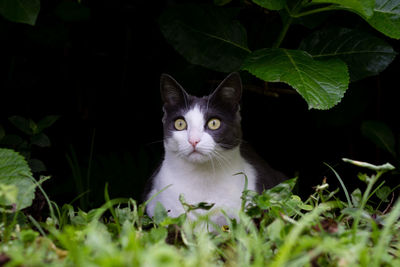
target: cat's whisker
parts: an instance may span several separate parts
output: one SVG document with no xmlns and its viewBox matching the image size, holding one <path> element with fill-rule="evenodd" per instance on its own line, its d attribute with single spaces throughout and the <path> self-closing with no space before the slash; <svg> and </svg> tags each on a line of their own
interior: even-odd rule
<svg viewBox="0 0 400 267">
<path fill-rule="evenodd" d="M 211 164 L 213 171 L 213 177 L 214 179 L 216 175 L 215 168 L 214 164 L 213 159 L 210 154 L 209 156 L 208 154 L 208 156 L 210 159 Z"/>
<path fill-rule="evenodd" d="M 222 154 L 215 150 L 211 152 L 213 153 L 212 154 L 216 157 L 214 158 L 218 159 L 221 164 L 221 167 L 229 168 L 231 165 L 231 164 Z"/>
<path fill-rule="evenodd" d="M 185 158 L 187 155 L 186 150 L 180 150 L 175 154 L 180 158 Z"/>
<path fill-rule="evenodd" d="M 213 158 L 216 160 L 220 167 L 220 168 L 224 168 L 225 167 L 221 161 L 219 157 L 212 153 Z"/>
</svg>

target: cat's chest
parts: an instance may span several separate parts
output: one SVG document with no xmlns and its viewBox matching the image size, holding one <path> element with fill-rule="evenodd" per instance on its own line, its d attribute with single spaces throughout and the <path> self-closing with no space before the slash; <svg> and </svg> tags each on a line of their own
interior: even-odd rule
<svg viewBox="0 0 400 267">
<path fill-rule="evenodd" d="M 152 210 L 152 206 L 158 201 L 162 203 L 166 209 L 170 211 L 170 216 L 177 216 L 184 211 L 179 199 L 179 195 L 183 194 L 186 202 L 189 204 L 195 204 L 202 202 L 214 203 L 216 208 L 221 208 L 232 214 L 236 213 L 240 209 L 241 201 L 241 195 L 245 185 L 245 179 L 244 175 L 245 173 L 248 181 L 248 189 L 255 190 L 256 178 L 256 174 L 254 168 L 245 161 L 240 160 L 230 164 L 229 168 L 225 167 L 211 165 L 203 168 L 192 169 L 183 165 L 177 166 L 172 164 L 164 163 L 159 172 L 155 177 L 152 192 L 149 194 L 153 194 L 171 184 L 171 186 L 155 198 L 150 204 L 148 210 Z"/>
</svg>

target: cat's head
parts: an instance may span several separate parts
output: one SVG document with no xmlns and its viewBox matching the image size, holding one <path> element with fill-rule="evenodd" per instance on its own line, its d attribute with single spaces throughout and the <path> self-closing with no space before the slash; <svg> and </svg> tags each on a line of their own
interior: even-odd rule
<svg viewBox="0 0 400 267">
<path fill-rule="evenodd" d="M 169 75 L 163 74 L 160 82 L 162 99 L 164 104 L 163 108 L 164 112 L 163 120 L 164 132 L 164 145 L 167 152 L 173 153 L 179 157 L 193 163 L 202 163 L 210 161 L 214 159 L 218 160 L 223 152 L 238 147 L 241 141 L 242 135 L 240 121 L 239 104 L 242 92 L 242 86 L 240 77 L 238 73 L 230 73 L 211 94 L 203 97 L 198 97 L 190 95 L 182 88 L 182 86 Z"/>
</svg>

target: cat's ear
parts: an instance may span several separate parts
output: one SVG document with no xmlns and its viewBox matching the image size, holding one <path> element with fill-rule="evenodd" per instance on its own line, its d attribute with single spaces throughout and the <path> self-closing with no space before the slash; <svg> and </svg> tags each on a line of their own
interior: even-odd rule
<svg viewBox="0 0 400 267">
<path fill-rule="evenodd" d="M 181 85 L 173 78 L 170 75 L 166 74 L 162 74 L 160 80 L 160 88 L 162 100 L 164 104 L 164 105 L 175 106 L 173 105 L 185 104 L 187 100 L 188 95 Z"/>
<path fill-rule="evenodd" d="M 214 91 L 211 96 L 211 101 L 216 102 L 234 110 L 237 110 L 239 107 L 239 103 L 241 98 L 242 92 L 242 84 L 240 76 L 237 72 L 233 72 L 226 77 Z"/>
</svg>

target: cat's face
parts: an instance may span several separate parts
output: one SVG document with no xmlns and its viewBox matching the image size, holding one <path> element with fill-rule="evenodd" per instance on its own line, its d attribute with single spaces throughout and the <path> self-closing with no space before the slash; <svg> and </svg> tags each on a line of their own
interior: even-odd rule
<svg viewBox="0 0 400 267">
<path fill-rule="evenodd" d="M 240 77 L 237 73 L 232 73 L 223 81 L 211 95 L 202 97 L 201 98 L 189 95 L 172 77 L 164 74 L 161 77 L 161 93 L 164 104 L 163 108 L 164 112 L 163 122 L 164 128 L 164 145 L 166 150 L 175 154 L 179 157 L 193 163 L 202 163 L 214 160 L 221 160 L 223 152 L 237 147 L 240 143 L 242 136 L 240 122 L 239 105 L 242 89 Z"/>
</svg>

